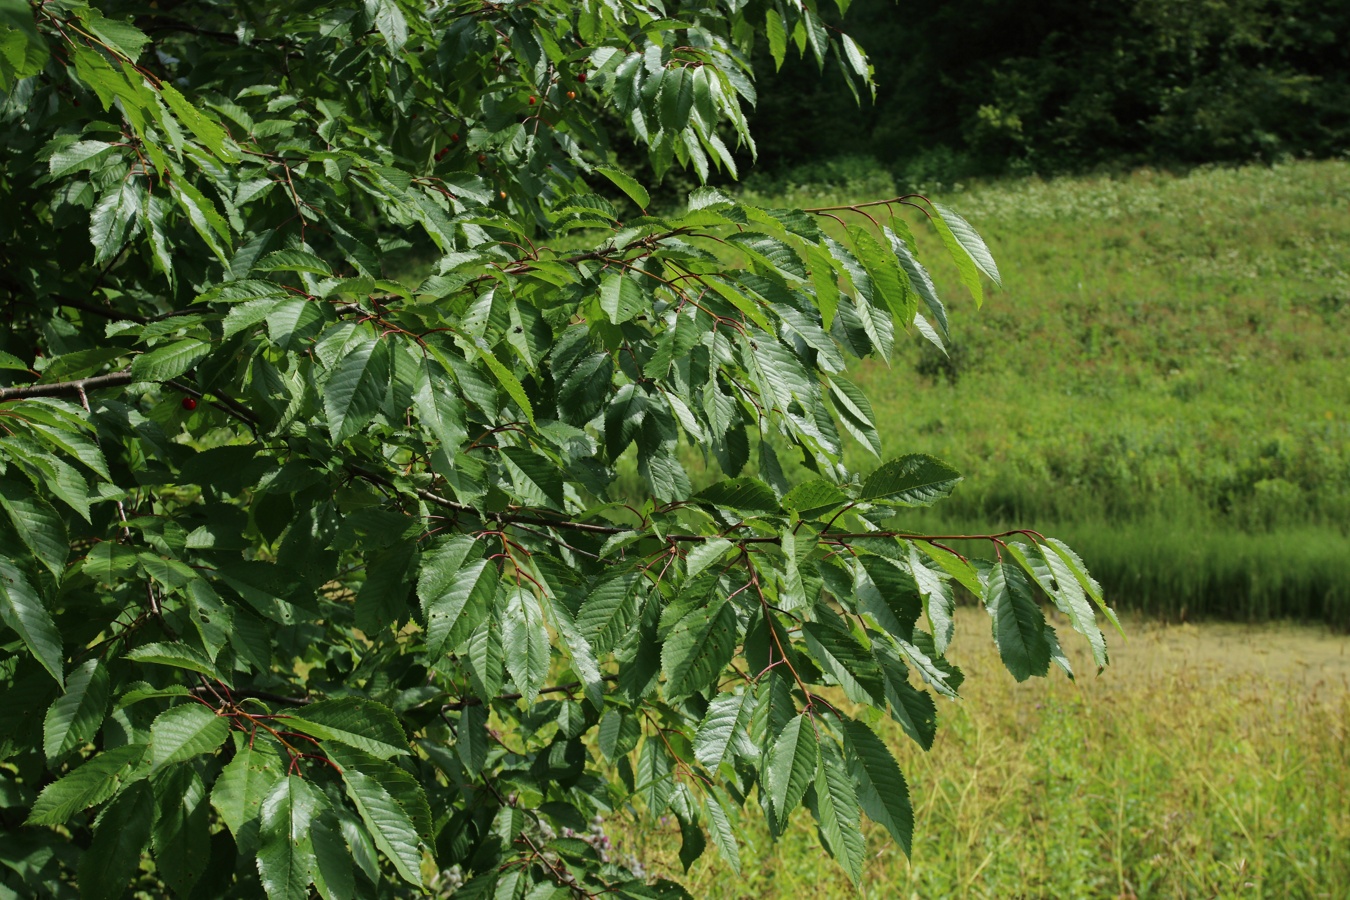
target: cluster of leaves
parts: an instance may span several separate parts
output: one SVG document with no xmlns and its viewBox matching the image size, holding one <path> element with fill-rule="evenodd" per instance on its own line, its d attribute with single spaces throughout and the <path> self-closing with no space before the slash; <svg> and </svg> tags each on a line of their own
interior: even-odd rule
<svg viewBox="0 0 1350 900">
<path fill-rule="evenodd" d="M 811 3 L 624 2 L 302 2 L 265 9 L 208 0 L 99 4 L 1 1 L 1 281 L 9 325 L 0 356 L 10 386 L 0 388 L 0 811 L 7 890 L 33 896 L 112 898 L 132 889 L 192 897 L 404 896 L 466 878 L 463 896 L 681 896 L 675 882 L 645 879 L 578 836 L 594 817 L 675 816 L 688 866 L 711 842 L 738 866 L 735 818 L 753 803 L 779 832 L 799 805 L 816 817 L 826 847 L 856 880 L 863 869 L 862 812 L 908 849 L 913 819 L 903 774 L 872 726 L 886 708 L 925 749 L 934 739 L 934 692 L 954 697 L 962 675 L 946 658 L 956 584 L 984 600 L 1003 659 L 1019 680 L 1067 663 L 1034 595 L 1044 592 L 1107 661 L 1093 608 L 1101 593 L 1071 550 L 1034 532 L 994 536 L 999 562 L 969 561 L 941 538 L 885 530 L 897 507 L 932 504 L 952 491 L 960 475 L 930 456 L 894 458 L 863 479 L 844 465 L 844 434 L 881 456 L 868 398 L 844 374 L 846 359 L 890 354 L 896 329 L 915 327 L 941 347 L 948 317 L 894 204 L 923 207 L 977 299 L 994 260 L 965 220 L 918 197 L 824 210 L 758 209 L 704 187 L 677 213 L 649 216 L 646 190 L 609 162 L 606 123 L 646 144 L 654 167 L 732 165 L 727 142 L 749 142 L 742 105 L 755 98 L 746 59 L 758 25 L 867 68 L 856 46 L 829 36 Z M 696 493 L 686 465 L 700 459 L 722 477 Z M 621 468 L 635 467 L 644 496 L 622 497 L 614 482 Z M 791 486 L 779 456 L 791 453 L 814 477 Z"/>
</svg>

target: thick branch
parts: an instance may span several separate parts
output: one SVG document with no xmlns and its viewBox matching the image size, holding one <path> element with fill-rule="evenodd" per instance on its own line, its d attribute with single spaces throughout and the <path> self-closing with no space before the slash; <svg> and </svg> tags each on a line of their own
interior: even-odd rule
<svg viewBox="0 0 1350 900">
<path fill-rule="evenodd" d="M 77 397 L 89 391 L 108 387 L 123 386 L 133 381 L 130 370 L 117 372 L 64 382 L 59 382 L 0 388 L 0 403 L 36 397 Z"/>
</svg>

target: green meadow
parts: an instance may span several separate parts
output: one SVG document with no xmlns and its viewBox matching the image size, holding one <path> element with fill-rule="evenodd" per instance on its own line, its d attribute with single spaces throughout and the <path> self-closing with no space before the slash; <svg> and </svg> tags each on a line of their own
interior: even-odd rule
<svg viewBox="0 0 1350 900">
<path fill-rule="evenodd" d="M 855 374 L 870 396 L 888 455 L 922 451 L 950 461 L 968 476 L 951 500 L 905 519 L 905 525 L 938 533 L 980 533 L 1026 526 L 1064 539 L 1080 551 L 1119 607 L 1182 620 L 1202 615 L 1244 620 L 1290 617 L 1350 626 L 1350 162 L 1331 161 L 1236 169 L 1203 169 L 1179 176 L 1144 171 L 1127 176 L 996 182 L 932 194 L 970 220 L 989 242 L 1004 279 L 977 312 L 921 217 L 910 220 L 951 311 L 953 339 L 948 356 L 914 335 L 889 366 L 867 362 Z M 849 203 L 898 193 L 883 175 L 828 187 L 792 187 L 770 201 L 797 206 Z"/>
</svg>

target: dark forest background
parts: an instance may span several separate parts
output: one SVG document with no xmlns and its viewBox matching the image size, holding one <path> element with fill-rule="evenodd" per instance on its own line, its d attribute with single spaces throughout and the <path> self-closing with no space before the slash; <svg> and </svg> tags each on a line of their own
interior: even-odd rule
<svg viewBox="0 0 1350 900">
<path fill-rule="evenodd" d="M 1141 166 L 1182 167 L 1203 163 L 1335 156 L 1350 150 L 1350 2 L 1341 0 L 855 0 L 844 18 L 825 2 L 835 23 L 859 40 L 875 69 L 877 97 L 858 106 L 836 60 L 827 60 L 823 79 L 813 58 L 801 58 L 789 39 L 788 59 L 779 72 L 762 77 L 752 128 L 759 145 L 758 179 L 830 180 L 844 158 L 872 158 L 904 185 L 946 183 L 973 176 L 1065 173 Z M 771 74 L 775 68 L 765 45 L 756 70 Z"/>
</svg>

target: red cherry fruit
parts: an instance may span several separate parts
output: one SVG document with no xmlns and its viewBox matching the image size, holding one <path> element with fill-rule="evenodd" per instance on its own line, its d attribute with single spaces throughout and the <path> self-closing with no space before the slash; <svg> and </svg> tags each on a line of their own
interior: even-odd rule
<svg viewBox="0 0 1350 900">
<path fill-rule="evenodd" d="M 453 133 L 451 136 L 451 141 L 454 143 L 458 143 L 460 139 L 459 133 Z"/>
<path fill-rule="evenodd" d="M 582 72 L 577 75 L 578 82 L 583 84 L 586 83 L 588 75 L 584 72 Z"/>
<path fill-rule="evenodd" d="M 532 95 L 528 98 L 528 103 L 531 105 L 535 105 L 538 99 Z"/>
<path fill-rule="evenodd" d="M 192 397 L 184 397 L 181 401 L 181 405 L 183 409 L 190 412 L 196 409 L 198 404 L 197 400 Z"/>
<path fill-rule="evenodd" d="M 487 158 L 485 154 L 478 154 L 477 160 L 480 164 L 485 163 Z"/>
<path fill-rule="evenodd" d="M 576 95 L 575 91 L 567 91 L 567 99 L 571 100 L 575 99 Z"/>
<path fill-rule="evenodd" d="M 507 193 L 504 191 L 500 191 L 499 194 L 501 199 L 503 199 L 503 200 L 507 198 Z"/>
<path fill-rule="evenodd" d="M 449 147 L 445 147 L 436 153 L 434 158 L 438 162 L 442 160 L 448 153 L 450 149 Z"/>
</svg>

